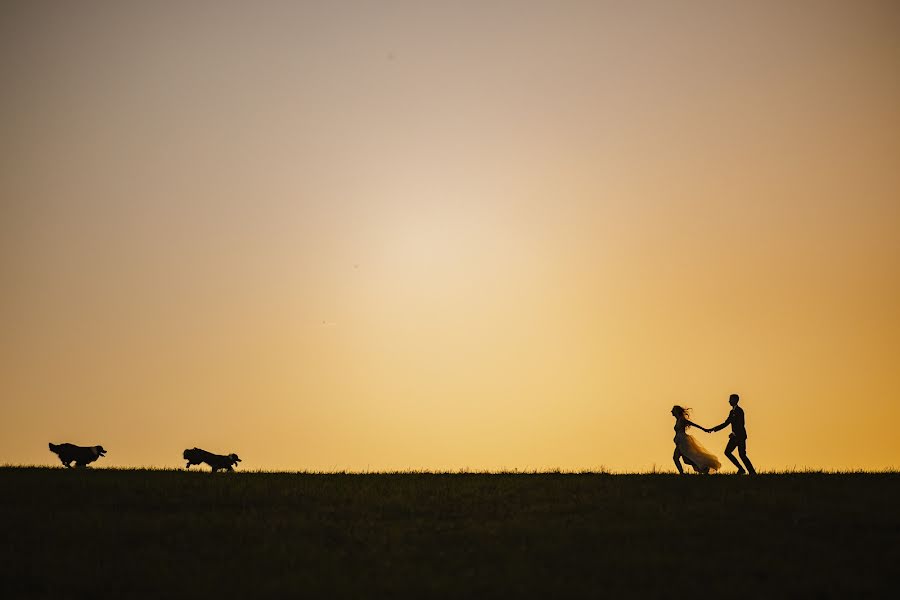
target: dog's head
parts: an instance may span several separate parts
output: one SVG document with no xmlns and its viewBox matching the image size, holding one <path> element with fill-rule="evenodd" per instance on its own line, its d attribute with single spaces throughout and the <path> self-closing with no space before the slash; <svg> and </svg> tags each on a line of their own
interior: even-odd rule
<svg viewBox="0 0 900 600">
<path fill-rule="evenodd" d="M 102 445 L 98 445 L 93 447 L 93 450 L 96 456 L 101 457 L 105 456 L 107 451 L 104 449 Z"/>
<path fill-rule="evenodd" d="M 229 457 L 234 465 L 235 464 L 242 461 L 241 460 L 237 454 L 233 453 L 229 455 Z"/>
</svg>

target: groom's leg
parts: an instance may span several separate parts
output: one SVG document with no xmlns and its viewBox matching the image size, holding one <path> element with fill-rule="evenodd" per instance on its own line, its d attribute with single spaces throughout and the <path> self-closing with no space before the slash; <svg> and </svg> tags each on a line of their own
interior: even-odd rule
<svg viewBox="0 0 900 600">
<path fill-rule="evenodd" d="M 733 452 L 738 446 L 734 438 L 735 437 L 730 437 L 727 445 L 725 449 L 725 454 L 728 459 L 735 465 L 738 470 L 738 473 L 741 474 L 746 473 L 743 467 L 734 456 Z"/>
<path fill-rule="evenodd" d="M 754 475 L 757 474 L 752 464 L 746 454 L 746 440 L 741 440 L 738 445 L 738 450 L 740 458 L 750 475 Z"/>
</svg>

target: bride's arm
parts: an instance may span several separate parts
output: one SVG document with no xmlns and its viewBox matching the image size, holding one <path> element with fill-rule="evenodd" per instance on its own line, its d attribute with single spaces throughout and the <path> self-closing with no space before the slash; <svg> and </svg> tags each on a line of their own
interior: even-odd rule
<svg viewBox="0 0 900 600">
<path fill-rule="evenodd" d="M 686 424 L 695 427 L 708 433 L 710 432 L 710 430 L 705 428 L 704 427 L 692 422 L 688 420 L 686 420 Z"/>
</svg>

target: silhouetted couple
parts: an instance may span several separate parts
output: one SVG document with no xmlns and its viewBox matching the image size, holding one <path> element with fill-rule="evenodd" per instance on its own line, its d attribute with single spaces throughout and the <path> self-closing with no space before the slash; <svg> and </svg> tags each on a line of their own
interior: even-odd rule
<svg viewBox="0 0 900 600">
<path fill-rule="evenodd" d="M 737 394 L 733 394 L 728 398 L 732 409 L 724 423 L 709 429 L 705 428 L 689 420 L 689 410 L 678 405 L 673 406 L 671 414 L 676 418 L 673 459 L 680 474 L 684 474 L 682 460 L 700 473 L 707 474 L 711 471 L 717 471 L 722 467 L 717 457 L 708 451 L 692 436 L 685 431 L 690 427 L 695 427 L 707 433 L 719 431 L 730 425 L 732 430 L 724 453 L 737 468 L 739 474 L 749 473 L 754 476 L 756 472 L 746 453 L 746 445 L 747 435 L 743 410 L 738 405 L 740 399 Z M 732 453 L 737 449 L 743 466 Z"/>
</svg>

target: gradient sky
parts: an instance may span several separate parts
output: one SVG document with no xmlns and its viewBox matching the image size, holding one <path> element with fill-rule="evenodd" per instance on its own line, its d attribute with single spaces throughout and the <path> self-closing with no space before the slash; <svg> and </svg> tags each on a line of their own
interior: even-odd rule
<svg viewBox="0 0 900 600">
<path fill-rule="evenodd" d="M 759 469 L 900 467 L 900 5 L 896 2 L 420 2 L 27 2 L 0 4 L 0 463 L 53 464 L 46 442 L 101 443 L 110 451 L 100 466 L 180 466 L 186 446 L 241 454 L 244 469 L 672 469 L 673 403 L 694 407 L 694 421 L 710 426 L 725 420 L 728 393 L 741 393 L 749 430 L 748 453 Z M 697 437 L 721 458 L 727 432 Z"/>
</svg>

